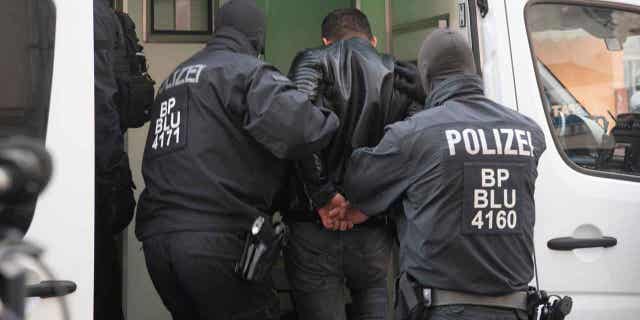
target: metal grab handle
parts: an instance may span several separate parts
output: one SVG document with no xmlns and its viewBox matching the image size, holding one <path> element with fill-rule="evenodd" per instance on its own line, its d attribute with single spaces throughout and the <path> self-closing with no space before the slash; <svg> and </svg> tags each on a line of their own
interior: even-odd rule
<svg viewBox="0 0 640 320">
<path fill-rule="evenodd" d="M 31 285 L 27 286 L 26 291 L 26 296 L 29 297 L 49 298 L 60 297 L 65 296 L 72 293 L 76 291 L 77 286 L 74 282 L 70 281 L 57 281 L 43 281 L 38 284 Z"/>
<path fill-rule="evenodd" d="M 556 238 L 548 241 L 547 246 L 549 249 L 561 251 L 568 251 L 576 249 L 601 247 L 608 248 L 617 245 L 617 239 L 613 237 L 606 237 L 605 236 L 598 238 L 578 238 L 568 237 Z"/>
</svg>

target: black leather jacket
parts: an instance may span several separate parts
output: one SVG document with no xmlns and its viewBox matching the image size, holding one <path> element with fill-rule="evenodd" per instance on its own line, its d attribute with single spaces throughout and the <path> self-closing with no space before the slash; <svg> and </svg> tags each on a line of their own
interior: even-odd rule
<svg viewBox="0 0 640 320">
<path fill-rule="evenodd" d="M 316 209 L 325 205 L 342 187 L 346 163 L 355 148 L 375 146 L 383 136 L 385 126 L 403 119 L 408 115 L 415 112 L 422 103 L 416 101 L 407 94 L 395 87 L 394 70 L 396 63 L 391 56 L 378 53 L 368 40 L 357 38 L 353 38 L 336 42 L 323 48 L 304 50 L 294 59 L 289 76 L 297 85 L 300 90 L 309 94 L 312 101 L 333 111 L 340 120 L 340 126 L 329 145 L 321 152 L 294 164 L 286 199 L 283 213 L 288 220 L 315 220 L 318 216 L 314 213 Z"/>
</svg>

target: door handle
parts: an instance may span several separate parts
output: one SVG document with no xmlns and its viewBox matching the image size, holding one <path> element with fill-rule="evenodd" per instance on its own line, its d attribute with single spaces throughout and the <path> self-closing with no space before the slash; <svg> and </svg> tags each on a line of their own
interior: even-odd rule
<svg viewBox="0 0 640 320">
<path fill-rule="evenodd" d="M 65 296 L 72 293 L 76 291 L 77 286 L 74 282 L 70 281 L 61 281 L 55 280 L 53 281 L 43 281 L 38 284 L 31 285 L 27 286 L 26 291 L 26 297 L 32 297 L 47 298 L 60 297 Z"/>
<path fill-rule="evenodd" d="M 582 238 L 566 237 L 556 238 L 548 241 L 547 247 L 552 250 L 564 251 L 568 251 L 576 249 L 601 247 L 608 248 L 617 245 L 617 239 L 613 237 L 607 237 L 603 236 L 598 238 Z"/>
</svg>

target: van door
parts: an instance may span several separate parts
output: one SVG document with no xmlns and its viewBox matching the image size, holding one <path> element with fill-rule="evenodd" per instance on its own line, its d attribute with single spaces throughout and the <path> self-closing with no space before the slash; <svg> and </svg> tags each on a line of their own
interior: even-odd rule
<svg viewBox="0 0 640 320">
<path fill-rule="evenodd" d="M 0 226 L 5 227 L 8 216 L 20 217 L 19 228 L 26 232 L 26 240 L 40 246 L 44 251 L 42 259 L 54 275 L 54 279 L 29 259 L 22 259 L 21 263 L 30 262 L 25 268 L 34 272 L 26 279 L 29 285 L 43 280 L 68 280 L 77 283 L 77 290 L 66 298 L 72 319 L 92 319 L 93 289 L 93 169 L 94 153 L 93 130 L 93 82 L 91 0 L 24 0 L 20 1 L 0 1 L 0 39 L 3 43 L 0 65 L 0 138 L 21 135 L 44 142 L 53 159 L 53 175 L 48 186 L 37 200 L 17 206 L 2 206 Z M 25 319 L 61 319 L 63 314 L 57 300 L 33 298 L 27 302 Z M 6 250 L 5 242 L 2 249 Z"/>
<path fill-rule="evenodd" d="M 567 294 L 574 297 L 573 319 L 637 319 L 640 312 L 640 210 L 639 115 L 630 103 L 640 89 L 640 7 L 614 2 L 568 1 L 505 1 L 519 111 L 535 119 L 545 131 L 548 149 L 541 161 L 536 196 L 537 211 L 536 242 L 541 287 L 555 293 Z"/>
<path fill-rule="evenodd" d="M 54 167 L 51 182 L 38 201 L 32 225 L 26 238 L 44 247 L 44 262 L 49 265 L 57 280 L 69 280 L 77 283 L 77 290 L 67 298 L 71 319 L 92 319 L 93 305 L 93 265 L 94 173 L 93 66 L 92 2 L 84 0 L 54 0 L 55 10 L 49 13 L 50 18 L 55 17 L 55 48 L 49 112 L 46 123 L 46 146 L 52 156 Z M 34 299 L 30 305 L 36 312 L 29 319 L 56 319 L 57 313 L 36 307 L 46 300 Z M 9 1 L 10 5 L 25 3 L 39 5 L 52 1 L 31 0 L 27 1 Z M 32 45 L 30 49 L 36 51 L 46 49 L 38 45 Z M 41 68 L 37 65 L 34 70 Z"/>
</svg>

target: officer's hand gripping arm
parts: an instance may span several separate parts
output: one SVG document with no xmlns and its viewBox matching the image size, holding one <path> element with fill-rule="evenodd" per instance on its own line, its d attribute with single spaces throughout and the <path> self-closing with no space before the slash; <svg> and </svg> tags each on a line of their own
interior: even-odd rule
<svg viewBox="0 0 640 320">
<path fill-rule="evenodd" d="M 293 82 L 281 74 L 273 67 L 264 65 L 258 69 L 251 80 L 247 88 L 246 101 L 249 108 L 244 120 L 245 129 L 258 141 L 279 158 L 298 159 L 318 151 L 327 145 L 339 124 L 337 117 L 331 111 L 314 106 L 305 94 L 299 92 Z"/>
<path fill-rule="evenodd" d="M 426 94 L 420 79 L 420 77 L 416 66 L 410 63 L 398 61 L 395 63 L 394 74 L 394 96 L 392 101 L 392 105 L 403 105 L 407 107 L 405 110 L 406 111 L 404 116 L 410 116 L 422 110 L 426 99 Z"/>
</svg>

